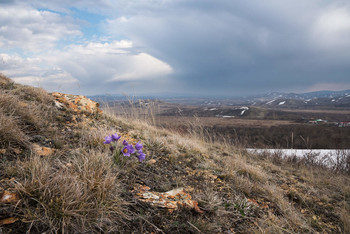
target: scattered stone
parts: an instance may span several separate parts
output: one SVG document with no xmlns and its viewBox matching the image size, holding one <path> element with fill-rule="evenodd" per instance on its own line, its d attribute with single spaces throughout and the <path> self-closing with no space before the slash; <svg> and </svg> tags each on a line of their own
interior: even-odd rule
<svg viewBox="0 0 350 234">
<path fill-rule="evenodd" d="M 37 144 L 33 144 L 33 150 L 37 155 L 42 156 L 49 156 L 53 154 L 54 153 L 54 149 L 48 147 L 44 147 Z"/>
<path fill-rule="evenodd" d="M 51 94 L 56 100 L 54 105 L 61 109 L 66 108 L 78 113 L 82 112 L 86 112 L 90 114 L 95 114 L 102 113 L 102 112 L 99 108 L 99 104 L 81 95 L 75 95 L 65 94 L 57 92 L 54 92 Z"/>
<path fill-rule="evenodd" d="M 0 225 L 5 225 L 14 223 L 20 219 L 12 217 L 10 218 L 8 218 L 0 220 Z"/>
<path fill-rule="evenodd" d="M 151 204 L 157 207 L 166 208 L 170 213 L 182 207 L 193 209 L 199 213 L 204 213 L 198 206 L 198 202 L 191 199 L 190 194 L 186 193 L 183 188 L 174 189 L 170 191 L 164 193 L 156 192 L 151 192 L 149 186 L 137 185 L 133 191 L 140 201 L 146 202 Z"/>
<path fill-rule="evenodd" d="M 19 195 L 15 192 L 13 192 L 6 190 L 1 193 L 0 194 L 0 203 L 15 203 L 19 201 Z"/>
<path fill-rule="evenodd" d="M 54 103 L 57 108 L 62 110 L 65 109 L 64 105 L 58 101 L 56 100 L 55 99 Z"/>
<path fill-rule="evenodd" d="M 147 164 L 151 165 L 157 162 L 156 161 L 155 159 L 150 159 L 152 160 L 148 160 L 147 163 Z"/>
<path fill-rule="evenodd" d="M 256 206 L 261 208 L 262 209 L 267 209 L 269 208 L 268 204 L 264 203 L 266 202 L 259 201 L 259 202 L 254 199 L 247 199 L 248 202 Z"/>
</svg>

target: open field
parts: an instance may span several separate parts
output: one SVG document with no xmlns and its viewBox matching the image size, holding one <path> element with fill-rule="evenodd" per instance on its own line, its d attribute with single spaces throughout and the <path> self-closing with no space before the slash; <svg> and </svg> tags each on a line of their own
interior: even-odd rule
<svg viewBox="0 0 350 234">
<path fill-rule="evenodd" d="M 213 140 L 235 143 L 248 147 L 266 148 L 293 148 L 308 149 L 312 148 L 321 149 L 350 149 L 350 127 L 340 128 L 336 123 L 339 121 L 350 121 L 350 110 L 323 110 L 311 109 L 307 110 L 291 109 L 272 109 L 249 107 L 206 106 L 186 105 L 178 103 L 168 103 L 160 101 L 149 101 L 135 102 L 117 102 L 112 104 L 110 110 L 118 115 L 137 116 L 142 119 L 147 119 L 154 125 L 182 133 L 204 130 L 207 137 Z M 329 121 L 318 124 L 311 124 L 310 120 L 323 119 Z"/>
<path fill-rule="evenodd" d="M 302 123 L 294 123 L 291 121 L 238 119 L 230 119 L 214 118 L 198 117 L 194 118 L 186 117 L 159 117 L 159 126 L 181 132 L 191 131 L 196 126 L 205 129 L 207 135 L 218 140 L 223 140 L 238 143 L 247 147 L 270 148 L 294 148 L 307 149 L 311 148 L 322 149 L 350 149 L 350 128 L 340 128 L 336 126 L 318 125 L 314 125 Z"/>
<path fill-rule="evenodd" d="M 200 123 L 205 126 L 230 127 L 255 127 L 260 128 L 276 126 L 295 124 L 295 122 L 287 120 L 264 120 L 244 119 L 228 118 L 206 117 L 196 117 Z M 193 117 L 189 117 L 161 116 L 157 116 L 156 119 L 160 126 L 173 127 L 179 126 L 185 123 L 189 123 L 196 119 Z"/>
<path fill-rule="evenodd" d="M 320 110 L 316 109 L 284 109 L 282 110 L 287 112 L 302 113 L 312 113 L 329 114 L 335 114 L 346 115 L 350 115 L 350 110 L 332 110 L 324 109 Z"/>
</svg>

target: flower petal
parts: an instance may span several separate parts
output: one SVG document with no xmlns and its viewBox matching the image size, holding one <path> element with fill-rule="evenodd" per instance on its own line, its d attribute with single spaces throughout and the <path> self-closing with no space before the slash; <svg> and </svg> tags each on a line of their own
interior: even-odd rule
<svg viewBox="0 0 350 234">
<path fill-rule="evenodd" d="M 144 147 L 143 146 L 139 141 L 135 146 L 136 150 L 140 150 Z"/>
<path fill-rule="evenodd" d="M 121 137 L 120 135 L 119 137 L 117 133 L 113 134 L 112 135 L 112 140 L 114 141 L 118 141 Z"/>
<path fill-rule="evenodd" d="M 110 144 L 112 141 L 112 137 L 111 136 L 107 136 L 106 135 L 104 144 Z"/>
</svg>

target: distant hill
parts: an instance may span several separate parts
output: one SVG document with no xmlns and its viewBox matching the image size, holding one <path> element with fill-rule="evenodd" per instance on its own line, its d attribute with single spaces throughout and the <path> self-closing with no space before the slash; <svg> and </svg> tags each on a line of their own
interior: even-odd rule
<svg viewBox="0 0 350 234">
<path fill-rule="evenodd" d="M 127 97 L 122 95 L 103 95 L 87 96 L 94 101 L 103 102 L 124 101 L 130 99 L 138 100 L 139 99 L 157 99 L 172 103 L 178 103 L 199 106 L 258 106 L 270 108 L 291 108 L 296 109 L 313 108 L 317 109 L 328 108 L 350 108 L 350 90 L 336 91 L 331 91 L 326 90 L 322 91 L 302 93 L 289 93 L 275 92 L 258 95 L 256 95 L 234 98 L 227 97 L 223 98 L 201 97 L 173 97 L 175 98 L 168 97 L 146 96 Z"/>
<path fill-rule="evenodd" d="M 280 93 L 273 93 L 260 96 L 250 99 L 250 102 L 255 106 L 271 107 L 276 108 L 291 108 L 295 109 L 304 108 L 350 108 L 350 90 L 346 90 L 342 91 L 321 91 L 298 94 L 288 93 L 289 94 Z"/>
<path fill-rule="evenodd" d="M 265 93 L 267 94 L 249 96 L 247 97 L 248 99 L 263 100 L 270 100 L 275 98 L 294 99 L 301 99 L 301 100 L 317 98 L 331 98 L 345 96 L 350 95 L 350 90 L 335 91 L 323 90 L 324 91 L 320 91 L 301 93 L 285 93 L 279 92 Z"/>
</svg>

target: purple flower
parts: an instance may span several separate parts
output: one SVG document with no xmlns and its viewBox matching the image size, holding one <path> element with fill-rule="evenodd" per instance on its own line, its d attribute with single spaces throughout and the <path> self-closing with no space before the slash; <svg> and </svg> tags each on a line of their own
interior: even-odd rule
<svg viewBox="0 0 350 234">
<path fill-rule="evenodd" d="M 110 146 L 110 148 L 109 148 L 111 151 L 112 153 L 115 149 L 115 147 L 114 146 Z"/>
<path fill-rule="evenodd" d="M 138 158 L 141 163 L 144 159 L 145 160 L 146 155 L 142 152 L 141 152 L 138 157 Z"/>
<path fill-rule="evenodd" d="M 122 150 L 122 152 L 124 156 L 128 156 L 128 157 L 132 154 L 133 154 L 135 150 L 134 149 L 132 145 L 130 144 L 126 145 Z"/>
<path fill-rule="evenodd" d="M 140 150 L 144 147 L 143 146 L 139 141 L 135 146 L 136 150 Z"/>
<path fill-rule="evenodd" d="M 128 143 L 125 139 L 123 142 L 123 145 L 127 146 L 128 144 Z"/>
<path fill-rule="evenodd" d="M 119 137 L 117 133 L 114 134 L 112 134 L 112 140 L 117 142 L 121 137 L 120 135 Z"/>
<path fill-rule="evenodd" d="M 112 141 L 112 137 L 111 136 L 107 136 L 106 135 L 104 144 L 110 144 Z"/>
<path fill-rule="evenodd" d="M 128 144 L 127 147 L 129 148 L 130 152 L 130 154 L 132 154 L 136 151 L 135 150 L 131 144 Z"/>
<path fill-rule="evenodd" d="M 129 158 L 130 154 L 130 150 L 128 146 L 125 146 L 122 150 L 122 152 L 124 156 L 128 156 Z"/>
</svg>

